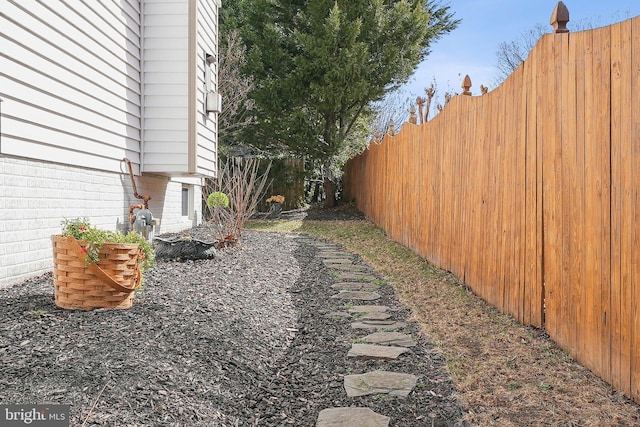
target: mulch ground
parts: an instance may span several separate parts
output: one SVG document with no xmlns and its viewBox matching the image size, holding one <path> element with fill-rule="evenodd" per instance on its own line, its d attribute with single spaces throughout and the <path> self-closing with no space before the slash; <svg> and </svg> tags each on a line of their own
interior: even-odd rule
<svg viewBox="0 0 640 427">
<path fill-rule="evenodd" d="M 349 319 L 335 320 L 323 315 L 336 309 L 336 302 L 328 297 L 335 280 L 317 256 L 317 250 L 306 237 L 246 231 L 239 246 L 220 251 L 214 259 L 191 261 L 165 260 L 145 275 L 144 289 L 136 295 L 133 308 L 126 310 L 69 311 L 54 305 L 52 278 L 49 274 L 0 291 L 0 402 L 4 404 L 71 404 L 71 425 L 142 426 L 313 426 L 319 412 L 326 407 L 361 405 L 391 417 L 393 426 L 441 426 L 462 425 L 465 412 L 460 404 L 441 352 L 420 332 L 418 324 L 410 324 L 410 330 L 419 343 L 397 362 L 365 361 L 345 358 L 352 342 L 364 333 L 352 330 Z M 421 376 L 416 388 L 407 399 L 379 396 L 347 398 L 343 386 L 344 375 L 378 369 L 394 370 Z M 410 313 L 398 301 L 391 286 L 381 286 L 382 299 L 375 304 L 389 305 L 399 319 L 409 319 Z M 209 238 L 206 226 L 193 231 L 198 238 Z M 344 216 L 359 215 L 350 210 Z"/>
</svg>

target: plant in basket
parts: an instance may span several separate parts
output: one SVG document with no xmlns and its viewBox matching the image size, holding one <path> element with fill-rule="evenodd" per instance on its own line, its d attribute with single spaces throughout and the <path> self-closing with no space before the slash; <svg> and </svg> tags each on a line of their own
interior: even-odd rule
<svg viewBox="0 0 640 427">
<path fill-rule="evenodd" d="M 62 220 L 62 234 L 52 236 L 54 261 L 54 282 L 56 303 L 59 307 L 77 309 L 108 308 L 127 308 L 131 306 L 134 292 L 142 283 L 142 272 L 155 265 L 154 250 L 150 242 L 146 241 L 140 234 L 133 232 L 127 234 L 99 229 L 91 225 L 86 217 Z"/>
<path fill-rule="evenodd" d="M 140 266 L 141 270 L 145 271 L 154 266 L 155 262 L 154 250 L 152 244 L 146 240 L 139 233 L 133 232 L 125 234 L 115 231 L 115 232 L 103 230 L 91 225 L 87 218 L 76 218 L 74 219 L 64 219 L 61 224 L 62 226 L 62 236 L 68 237 L 72 237 L 81 242 L 87 242 L 81 246 L 86 254 L 85 263 L 88 264 L 99 261 L 99 252 L 105 243 L 138 244 L 142 252 Z"/>
</svg>

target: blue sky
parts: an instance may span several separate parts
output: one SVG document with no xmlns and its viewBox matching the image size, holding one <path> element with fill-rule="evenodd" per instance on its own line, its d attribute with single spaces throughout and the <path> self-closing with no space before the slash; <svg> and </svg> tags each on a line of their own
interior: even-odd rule
<svg viewBox="0 0 640 427">
<path fill-rule="evenodd" d="M 442 0 L 440 4 L 449 4 L 456 17 L 463 20 L 457 29 L 445 36 L 431 47 L 431 53 L 416 71 L 413 78 L 404 88 L 407 95 L 413 100 L 417 96 L 424 96 L 424 89 L 435 79 L 438 89 L 438 94 L 442 95 L 445 91 L 460 92 L 462 80 L 466 74 L 470 75 L 473 85 L 471 90 L 474 95 L 479 95 L 481 83 L 493 89 L 493 82 L 496 76 L 496 52 L 501 42 L 515 40 L 523 32 L 534 27 L 539 23 L 548 26 L 549 32 L 553 29 L 548 23 L 558 0 Z M 602 26 L 640 15 L 640 0 L 563 0 L 569 11 L 570 16 L 569 29 L 572 23 L 588 20 Z"/>
</svg>

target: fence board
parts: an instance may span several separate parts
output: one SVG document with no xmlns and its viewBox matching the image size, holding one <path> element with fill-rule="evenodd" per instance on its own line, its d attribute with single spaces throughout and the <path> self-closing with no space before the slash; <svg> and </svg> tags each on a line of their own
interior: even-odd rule
<svg viewBox="0 0 640 427">
<path fill-rule="evenodd" d="M 527 107 L 527 113 L 525 118 L 527 126 L 526 137 L 526 182 L 525 187 L 526 211 L 525 209 L 526 223 L 525 249 L 526 255 L 525 276 L 526 284 L 523 303 L 524 309 L 524 316 L 522 320 L 525 324 L 529 324 L 539 327 L 543 326 L 542 292 L 543 288 L 541 280 L 541 203 L 537 202 L 540 195 L 541 181 L 538 177 L 541 173 L 541 162 L 536 162 L 541 148 L 538 143 L 537 115 L 537 100 L 538 82 L 537 77 L 538 50 L 534 49 L 529 55 L 530 60 L 524 62 L 523 67 L 527 91 L 526 97 Z"/>
<path fill-rule="evenodd" d="M 564 254 L 562 267 L 563 297 L 562 320 L 561 324 L 564 347 L 575 357 L 577 346 L 576 326 L 580 320 L 576 303 L 579 294 L 580 272 L 580 259 L 581 229 L 578 225 L 582 223 L 577 221 L 583 206 L 576 175 L 577 171 L 582 170 L 578 165 L 577 128 L 576 69 L 575 65 L 576 55 L 575 43 L 569 43 L 569 38 L 560 41 L 562 45 L 562 85 L 561 90 L 562 158 L 562 199 L 563 211 L 562 218 Z"/>
<path fill-rule="evenodd" d="M 631 391 L 631 376 L 626 374 L 625 366 L 631 366 L 631 331 L 629 321 L 631 317 L 631 297 L 630 276 L 633 221 L 630 209 L 631 179 L 630 173 L 633 169 L 629 162 L 634 157 L 631 148 L 631 91 L 623 83 L 631 80 L 631 52 L 629 40 L 622 35 L 631 34 L 631 22 L 627 21 L 611 27 L 611 65 L 612 142 L 611 155 L 612 177 L 612 225 L 611 284 L 612 288 L 611 309 L 611 325 L 612 329 L 611 348 L 611 384 L 630 395 Z"/>
<path fill-rule="evenodd" d="M 524 295 L 525 279 L 525 255 L 524 244 L 526 237 L 526 210 L 525 199 L 526 165 L 526 126 L 518 118 L 526 116 L 526 94 L 524 82 L 524 69 L 521 65 L 513 74 L 517 77 L 517 84 L 513 106 L 515 126 L 515 138 L 516 142 L 515 151 L 514 168 L 517 182 L 516 187 L 515 216 L 513 249 L 514 253 L 513 265 L 514 271 L 514 291 L 512 295 L 512 308 L 511 313 L 518 321 L 523 321 L 524 316 L 522 300 Z"/>
<path fill-rule="evenodd" d="M 628 33 L 633 42 L 631 47 L 632 57 L 632 69 L 630 86 L 632 95 L 630 112 L 632 156 L 630 156 L 631 184 L 630 196 L 631 214 L 632 222 L 640 216 L 640 170 L 637 166 L 640 162 L 640 24 L 640 18 L 634 18 L 632 24 L 632 31 Z M 631 335 L 631 397 L 640 403 L 640 261 L 640 229 L 636 226 L 629 229 L 633 237 L 631 251 L 631 278 L 629 286 L 631 287 L 631 317 L 630 321 Z"/>
<path fill-rule="evenodd" d="M 593 107 L 597 112 L 597 138 L 600 155 L 599 159 L 601 168 L 599 174 L 602 197 L 599 204 L 601 225 L 599 239 L 601 247 L 599 260 L 602 273 L 600 284 L 601 288 L 601 306 L 603 326 L 600 330 L 600 343 L 602 347 L 599 372 L 606 378 L 611 378 L 611 264 L 612 260 L 611 253 L 611 114 L 611 96 L 605 96 L 603 100 L 597 95 L 593 99 L 594 103 Z M 598 69 L 596 87 L 599 93 L 611 94 L 611 28 L 607 26 L 594 31 L 594 39 L 597 39 L 598 52 L 593 52 L 598 61 Z"/>
</svg>

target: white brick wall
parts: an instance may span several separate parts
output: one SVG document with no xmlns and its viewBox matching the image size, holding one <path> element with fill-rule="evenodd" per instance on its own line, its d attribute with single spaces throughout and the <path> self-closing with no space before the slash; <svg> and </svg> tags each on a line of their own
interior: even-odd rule
<svg viewBox="0 0 640 427">
<path fill-rule="evenodd" d="M 50 163 L 0 156 L 0 288 L 49 271 L 52 267 L 52 252 L 50 236 L 60 232 L 60 223 L 63 218 L 88 217 L 95 226 L 110 230 L 121 229 L 128 225 L 128 205 L 142 203 L 134 197 L 128 170 L 123 162 L 121 174 Z M 181 216 L 182 183 L 160 176 L 135 176 L 138 194 L 148 194 L 152 197 L 149 207 L 154 216 L 161 218 L 161 225 L 154 230 L 156 234 L 183 230 L 201 222 L 201 191 L 199 185 L 191 185 L 194 194 L 192 210 L 196 215 L 192 218 Z"/>
</svg>

